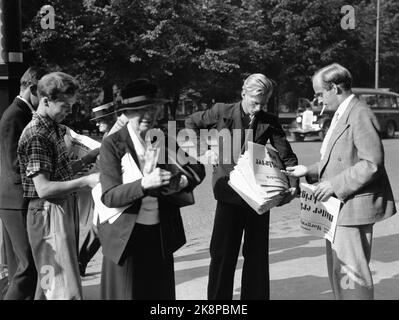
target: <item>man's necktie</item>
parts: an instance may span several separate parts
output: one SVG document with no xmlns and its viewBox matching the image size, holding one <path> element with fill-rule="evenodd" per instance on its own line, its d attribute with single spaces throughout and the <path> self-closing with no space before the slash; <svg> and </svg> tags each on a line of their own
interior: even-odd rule
<svg viewBox="0 0 399 320">
<path fill-rule="evenodd" d="M 244 128 L 246 132 L 245 133 L 245 137 L 244 142 L 241 149 L 242 153 L 246 150 L 246 146 L 248 141 L 250 140 L 251 141 L 253 140 L 255 119 L 255 115 L 250 115 L 250 119 L 248 124 L 246 128 Z M 250 138 L 252 134 L 252 139 L 250 139 Z"/>
<path fill-rule="evenodd" d="M 250 120 L 248 126 L 248 128 L 251 128 L 253 124 L 255 117 L 255 115 L 250 115 Z"/>
</svg>

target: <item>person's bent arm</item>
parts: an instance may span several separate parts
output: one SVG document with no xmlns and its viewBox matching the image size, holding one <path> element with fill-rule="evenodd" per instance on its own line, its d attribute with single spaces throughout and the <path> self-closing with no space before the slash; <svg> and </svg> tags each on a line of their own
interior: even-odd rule
<svg viewBox="0 0 399 320">
<path fill-rule="evenodd" d="M 202 140 L 200 132 L 201 129 L 210 129 L 216 126 L 216 125 L 219 120 L 221 108 L 222 108 L 220 104 L 215 104 L 213 107 L 207 110 L 203 111 L 196 112 L 186 118 L 185 123 L 185 128 L 187 129 L 194 130 L 196 137 L 196 141 L 193 141 L 201 154 L 207 150 L 208 150 L 208 145 L 207 141 Z"/>
<path fill-rule="evenodd" d="M 285 167 L 292 167 L 298 165 L 298 159 L 296 155 L 293 151 L 289 142 L 288 141 L 281 125 L 276 117 L 274 117 L 271 125 L 275 128 L 272 130 L 273 133 L 270 141 L 273 146 L 279 151 L 279 156 Z M 295 188 L 299 191 L 299 179 L 295 176 L 288 176 L 289 180 L 290 187 Z"/>
<path fill-rule="evenodd" d="M 74 175 L 79 172 L 83 171 L 88 165 L 96 162 L 97 157 L 99 154 L 99 148 L 96 148 L 91 151 L 85 156 L 77 160 L 71 161 L 71 167 Z"/>
<path fill-rule="evenodd" d="M 32 177 L 35 187 L 39 197 L 44 199 L 48 199 L 55 198 L 66 195 L 70 193 L 78 190 L 85 187 L 89 187 L 93 188 L 99 181 L 99 174 L 95 173 L 69 181 L 50 181 L 49 176 L 51 175 L 47 172 L 39 172 Z"/>
<path fill-rule="evenodd" d="M 207 110 L 203 111 L 199 111 L 194 113 L 190 116 L 187 117 L 185 121 L 185 128 L 190 129 L 196 130 L 201 129 L 208 129 L 212 127 L 218 122 L 219 118 L 219 111 L 220 107 L 219 104 L 215 104 L 213 107 Z"/>
<path fill-rule="evenodd" d="M 288 176 L 298 178 L 306 176 L 308 173 L 308 169 L 306 166 L 302 165 L 297 165 L 295 166 L 287 167 L 286 170 L 281 170 Z"/>
<path fill-rule="evenodd" d="M 334 177 L 330 179 L 334 192 L 340 200 L 345 200 L 355 194 L 366 186 L 370 184 L 383 173 L 384 163 L 384 152 L 382 143 L 379 134 L 379 124 L 377 119 L 371 110 L 367 106 L 359 109 L 351 115 L 354 120 L 351 123 L 354 148 L 356 149 L 358 161 L 353 165 L 347 168 Z"/>
<path fill-rule="evenodd" d="M 21 183 L 20 169 L 19 164 L 17 153 L 18 141 L 21 134 L 25 126 L 16 118 L 21 118 L 23 115 L 19 112 L 14 112 L 10 115 L 11 114 L 6 115 L 2 122 L 3 128 L 1 128 L 2 150 L 3 154 L 2 156 L 2 160 L 5 161 L 7 167 L 13 169 L 7 174 L 12 174 L 14 183 Z"/>
<path fill-rule="evenodd" d="M 128 183 L 123 183 L 121 159 L 127 153 L 121 152 L 113 141 L 113 137 L 109 135 L 103 142 L 100 149 L 100 165 L 102 193 L 101 201 L 108 207 L 120 207 L 128 205 L 132 205 L 135 201 L 139 201 L 151 191 L 160 187 L 168 184 L 171 177 L 171 173 L 165 170 L 161 170 L 160 168 L 155 168 L 153 172 L 135 181 Z"/>
</svg>

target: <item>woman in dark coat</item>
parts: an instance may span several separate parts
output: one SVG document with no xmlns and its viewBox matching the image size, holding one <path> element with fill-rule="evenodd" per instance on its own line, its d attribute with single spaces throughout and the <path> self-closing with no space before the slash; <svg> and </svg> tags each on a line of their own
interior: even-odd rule
<svg viewBox="0 0 399 320">
<path fill-rule="evenodd" d="M 202 181 L 206 173 L 202 164 L 188 164 L 181 166 L 174 164 L 151 164 L 150 152 L 145 142 L 145 135 L 154 123 L 150 122 L 148 126 L 140 126 L 140 121 L 145 114 L 152 114 L 161 101 L 155 99 L 156 87 L 147 81 L 139 79 L 127 87 L 122 93 L 123 101 L 118 111 L 122 111 L 130 122 L 117 132 L 107 137 L 102 143 L 100 151 L 100 178 L 102 190 L 102 201 L 107 207 L 114 208 L 129 206 L 112 224 L 108 221 L 98 225 L 98 231 L 104 254 L 101 281 L 101 298 L 109 300 L 175 299 L 175 286 L 173 253 L 186 242 L 180 210 L 179 196 L 190 194 L 194 187 Z M 123 183 L 123 170 L 122 161 L 129 153 L 144 176 L 129 183 Z M 165 159 L 169 159 L 168 148 L 164 148 L 165 154 Z"/>
</svg>

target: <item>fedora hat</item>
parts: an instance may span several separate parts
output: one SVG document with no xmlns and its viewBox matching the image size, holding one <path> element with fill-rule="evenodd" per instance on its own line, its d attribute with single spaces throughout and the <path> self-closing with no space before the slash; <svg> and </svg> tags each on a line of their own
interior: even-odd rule
<svg viewBox="0 0 399 320">
<path fill-rule="evenodd" d="M 165 99 L 161 99 L 156 97 L 157 93 L 157 86 L 146 79 L 138 79 L 128 84 L 121 92 L 122 100 L 117 107 L 117 111 L 132 110 L 137 110 L 166 103 L 170 100 Z"/>
<path fill-rule="evenodd" d="M 105 88 L 103 89 L 104 99 L 103 97 L 102 102 L 99 106 L 92 108 L 92 114 L 93 118 L 89 119 L 93 121 L 97 121 L 100 119 L 115 115 L 115 104 L 113 100 L 112 89 L 110 92 L 109 88 Z"/>
</svg>

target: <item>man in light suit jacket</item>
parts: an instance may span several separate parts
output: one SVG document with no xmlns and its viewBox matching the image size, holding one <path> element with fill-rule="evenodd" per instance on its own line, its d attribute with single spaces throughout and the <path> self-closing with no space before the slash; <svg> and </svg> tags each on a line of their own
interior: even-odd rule
<svg viewBox="0 0 399 320">
<path fill-rule="evenodd" d="M 229 175 L 234 167 L 239 154 L 244 151 L 247 139 L 245 129 L 253 130 L 253 142 L 264 145 L 269 141 L 277 150 L 284 166 L 292 166 L 297 164 L 297 158 L 292 149 L 276 116 L 261 110 L 266 105 L 273 91 L 273 83 L 264 74 L 252 74 L 244 82 L 241 95 L 243 100 L 232 104 L 217 103 L 210 109 L 195 113 L 186 119 L 185 124 L 186 128 L 195 130 L 216 128 L 218 132 L 228 131 L 231 135 L 233 143 L 230 153 L 219 143 L 218 163 L 214 168 L 212 181 L 214 194 L 217 204 L 214 224 L 210 246 L 211 261 L 209 270 L 208 299 L 212 300 L 221 299 L 232 299 L 233 293 L 234 275 L 243 233 L 245 229 L 243 249 L 244 262 L 242 274 L 241 300 L 257 300 L 269 298 L 269 263 L 268 258 L 269 212 L 259 215 L 228 185 Z M 291 201 L 298 193 L 298 179 L 290 177 L 290 188 L 280 205 Z"/>
<path fill-rule="evenodd" d="M 3 223 L 3 228 L 5 239 L 10 286 L 4 298 L 8 300 L 16 300 L 33 299 L 36 286 L 36 272 L 26 230 L 26 218 L 28 205 L 28 201 L 24 199 L 17 152 L 18 141 L 23 130 L 32 118 L 32 112 L 37 109 L 39 102 L 36 91 L 38 80 L 46 73 L 42 68 L 30 67 L 22 76 L 20 82 L 20 93 L 6 110 L 1 118 L 0 127 L 0 163 L 1 167 L 0 196 L 0 217 Z"/>
<path fill-rule="evenodd" d="M 340 210 L 334 242 L 326 241 L 326 249 L 328 272 L 334 295 L 336 299 L 373 299 L 374 295 L 372 276 L 369 266 L 371 251 L 373 227 L 374 223 L 390 217 L 396 213 L 396 209 L 390 184 L 384 165 L 384 152 L 379 133 L 380 129 L 377 119 L 370 108 L 356 98 L 351 90 L 352 77 L 349 71 L 340 65 L 335 63 L 316 72 L 312 79 L 315 96 L 322 99 L 325 106 L 333 109 L 337 109 L 322 145 L 320 162 L 308 167 L 302 165 L 286 168 L 290 175 L 297 177 L 306 176 L 308 182 L 320 181 L 314 194 L 317 200 L 325 201 L 331 196 L 337 197 L 343 203 Z"/>
</svg>

